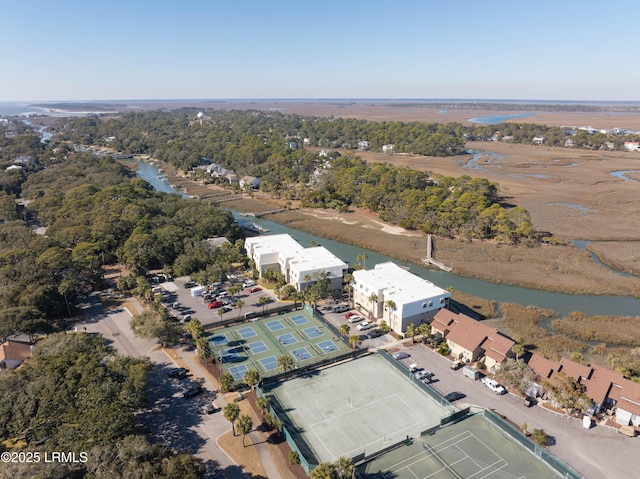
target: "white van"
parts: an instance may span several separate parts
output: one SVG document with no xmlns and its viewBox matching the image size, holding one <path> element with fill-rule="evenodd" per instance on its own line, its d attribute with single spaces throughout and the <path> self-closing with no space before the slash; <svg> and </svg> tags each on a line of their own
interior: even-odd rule
<svg viewBox="0 0 640 479">
<path fill-rule="evenodd" d="M 497 394 L 502 395 L 502 394 L 506 394 L 507 390 L 496 381 L 485 376 L 481 381 L 484 385 Z"/>
</svg>

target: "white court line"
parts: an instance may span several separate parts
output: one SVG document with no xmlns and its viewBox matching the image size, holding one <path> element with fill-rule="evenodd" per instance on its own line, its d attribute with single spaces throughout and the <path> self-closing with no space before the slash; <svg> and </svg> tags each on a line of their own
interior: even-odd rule
<svg viewBox="0 0 640 479">
<path fill-rule="evenodd" d="M 429 478 L 453 465 L 469 458 L 480 470 L 465 479 L 472 479 L 490 469 L 492 470 L 486 474 L 477 478 L 480 479 L 485 479 L 502 469 L 510 465 L 501 455 L 497 453 L 483 441 L 470 431 L 464 431 L 432 447 L 434 453 L 431 453 L 424 449 L 410 458 L 403 460 L 388 468 L 388 470 L 394 473 L 406 468 L 413 476 L 419 477 L 413 471 L 411 467 L 422 461 L 426 454 L 440 462 L 444 463 L 444 467 L 422 479 Z M 491 464 L 485 467 L 481 467 L 459 444 L 470 438 L 474 439 L 488 450 L 493 453 L 498 460 Z M 437 454 L 451 447 L 455 447 L 466 456 L 450 464 L 444 462 Z M 497 465 L 500 465 L 497 469 L 492 469 Z"/>
</svg>

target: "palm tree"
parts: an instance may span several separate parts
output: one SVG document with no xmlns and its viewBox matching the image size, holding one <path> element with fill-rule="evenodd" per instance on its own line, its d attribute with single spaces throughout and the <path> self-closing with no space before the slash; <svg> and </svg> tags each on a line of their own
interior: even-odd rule
<svg viewBox="0 0 640 479">
<path fill-rule="evenodd" d="M 351 292 L 353 291 L 353 287 L 351 283 L 353 282 L 353 275 L 351 274 L 345 274 L 343 278 L 345 285 L 344 289 L 348 292 L 348 302 L 351 306 Z"/>
<path fill-rule="evenodd" d="M 412 323 L 406 328 L 405 335 L 406 337 L 410 337 L 412 339 L 412 343 L 415 343 L 415 338 L 414 340 L 417 331 L 415 326 L 414 323 Z"/>
<path fill-rule="evenodd" d="M 341 456 L 336 460 L 335 465 L 338 479 L 352 479 L 354 472 L 354 467 L 353 460 L 350 458 Z"/>
<path fill-rule="evenodd" d="M 426 340 L 426 339 L 431 332 L 431 326 L 427 323 L 421 323 L 417 328 L 417 332 L 422 335 L 422 343 L 424 344 Z"/>
<path fill-rule="evenodd" d="M 258 298 L 258 305 L 261 305 L 263 308 L 263 315 L 264 317 L 266 306 L 266 305 L 270 303 L 270 298 L 267 296 L 262 296 Z"/>
<path fill-rule="evenodd" d="M 196 342 L 197 354 L 199 358 L 205 361 L 205 365 L 207 362 L 207 360 L 213 356 L 213 352 L 210 341 L 203 337 L 199 337 Z"/>
<path fill-rule="evenodd" d="M 256 405 L 262 412 L 264 415 L 269 405 L 269 402 L 267 398 L 263 396 L 256 398 Z"/>
<path fill-rule="evenodd" d="M 245 374 L 243 378 L 243 382 L 249 386 L 250 386 L 252 390 L 254 390 L 256 385 L 260 382 L 260 375 L 258 371 L 251 369 L 250 368 Z"/>
<path fill-rule="evenodd" d="M 390 312 L 389 313 L 389 321 L 392 326 L 395 322 L 392 319 L 392 314 L 396 311 L 397 307 L 396 302 L 390 299 L 386 301 L 385 302 L 385 309 Z"/>
<path fill-rule="evenodd" d="M 225 418 L 232 424 L 233 435 L 235 436 L 235 426 L 234 424 L 240 413 L 240 409 L 237 403 L 232 402 L 226 404 L 223 410 L 223 414 Z"/>
<path fill-rule="evenodd" d="M 371 320 L 373 317 L 373 310 L 375 306 L 373 306 L 377 303 L 378 299 L 378 295 L 376 293 L 372 293 L 368 298 L 369 302 L 371 302 L 372 306 L 372 307 L 369 313 Z"/>
<path fill-rule="evenodd" d="M 329 462 L 321 462 L 311 471 L 310 476 L 311 479 L 337 479 L 337 472 L 336 467 L 333 463 Z"/>
<path fill-rule="evenodd" d="M 368 259 L 368 255 L 367 253 L 363 253 L 363 254 L 357 256 L 356 259 L 357 261 L 360 265 L 362 269 L 366 269 L 366 260 Z"/>
<path fill-rule="evenodd" d="M 243 300 L 237 300 L 235 306 L 238 310 L 238 318 L 240 318 L 242 308 L 244 307 L 245 303 Z"/>
<path fill-rule="evenodd" d="M 521 343 L 516 343 L 512 348 L 513 353 L 516 355 L 516 362 L 525 352 L 525 346 Z"/>
<path fill-rule="evenodd" d="M 351 335 L 349 338 L 349 343 L 353 350 L 355 347 L 360 341 L 360 336 L 358 335 Z"/>
<path fill-rule="evenodd" d="M 238 430 L 242 435 L 243 441 L 243 447 L 245 447 L 245 439 L 246 435 L 252 430 L 253 426 L 253 422 L 250 416 L 246 414 L 242 414 L 237 418 L 236 423 Z"/>
<path fill-rule="evenodd" d="M 287 355 L 289 354 L 278 357 L 277 362 L 277 366 L 284 372 L 286 372 L 293 369 L 294 367 L 294 361 L 292 357 L 293 356 Z"/>
<path fill-rule="evenodd" d="M 350 332 L 350 326 L 347 324 L 343 324 L 339 326 L 339 331 L 341 335 L 346 337 Z"/>
</svg>

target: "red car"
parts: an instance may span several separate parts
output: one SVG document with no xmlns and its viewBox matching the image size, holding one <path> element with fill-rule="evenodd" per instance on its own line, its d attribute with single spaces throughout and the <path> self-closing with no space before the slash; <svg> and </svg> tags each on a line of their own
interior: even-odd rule
<svg viewBox="0 0 640 479">
<path fill-rule="evenodd" d="M 348 312 L 344 315 L 345 319 L 348 319 L 353 316 L 357 314 L 354 312 Z"/>
<path fill-rule="evenodd" d="M 263 289 L 260 287 L 256 287 L 258 286 L 254 287 L 248 290 L 250 292 L 248 293 L 253 293 L 261 291 Z"/>
<path fill-rule="evenodd" d="M 208 309 L 214 309 L 223 306 L 223 303 L 216 300 L 214 300 L 208 304 Z"/>
</svg>

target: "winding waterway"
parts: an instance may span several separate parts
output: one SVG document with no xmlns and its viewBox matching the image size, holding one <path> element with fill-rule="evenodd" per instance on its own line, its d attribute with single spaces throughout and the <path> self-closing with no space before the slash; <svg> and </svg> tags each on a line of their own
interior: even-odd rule
<svg viewBox="0 0 640 479">
<path fill-rule="evenodd" d="M 482 280 L 461 277 L 454 274 L 425 268 L 386 256 L 374 251 L 312 235 L 262 218 L 258 219 L 250 218 L 252 222 L 269 230 L 269 234 L 288 233 L 304 246 L 315 244 L 324 246 L 341 259 L 351 265 L 356 264 L 356 257 L 367 253 L 366 266 L 370 267 L 377 263 L 391 261 L 410 268 L 411 272 L 434 283 L 443 288 L 452 287 L 459 291 L 475 296 L 501 302 L 512 302 L 524 305 L 532 305 L 553 310 L 562 316 L 572 311 L 579 311 L 592 315 L 609 315 L 632 316 L 640 315 L 640 299 L 618 296 L 573 295 L 549 292 L 514 286 L 501 285 Z M 185 193 L 174 188 L 164 181 L 157 165 L 149 162 L 137 161 L 139 177 L 147 181 L 159 191 L 178 194 L 184 197 L 189 197 Z M 239 213 L 231 210 L 238 221 L 249 221 Z"/>
</svg>

